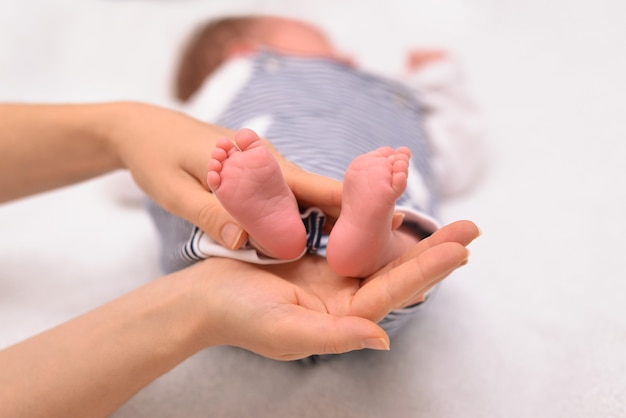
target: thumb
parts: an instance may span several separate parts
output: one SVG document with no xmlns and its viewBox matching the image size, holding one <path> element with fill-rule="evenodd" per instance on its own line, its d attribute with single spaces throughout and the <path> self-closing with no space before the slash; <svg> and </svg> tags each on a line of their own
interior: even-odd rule
<svg viewBox="0 0 626 418">
<path fill-rule="evenodd" d="M 197 226 L 217 242 L 229 249 L 239 249 L 247 239 L 247 234 L 243 229 L 223 207 L 217 198 L 211 193 L 195 182 L 191 182 L 191 185 L 181 190 L 179 183 L 177 192 L 178 198 L 174 199 L 169 210 L 176 215 L 185 219 Z"/>
<path fill-rule="evenodd" d="M 363 318 L 352 316 L 338 317 L 330 314 L 303 309 L 298 315 L 291 315 L 286 322 L 275 324 L 273 341 L 280 345 L 258 354 L 282 360 L 292 360 L 306 357 L 315 354 L 338 354 L 366 348 L 377 350 L 389 350 L 389 338 L 383 329 L 373 322 Z"/>
<path fill-rule="evenodd" d="M 238 249 L 243 245 L 247 238 L 247 234 L 242 228 L 223 207 L 215 196 L 204 190 L 188 202 L 193 207 L 197 208 L 195 212 L 195 218 L 191 220 L 192 222 L 219 243 L 229 249 Z"/>
</svg>

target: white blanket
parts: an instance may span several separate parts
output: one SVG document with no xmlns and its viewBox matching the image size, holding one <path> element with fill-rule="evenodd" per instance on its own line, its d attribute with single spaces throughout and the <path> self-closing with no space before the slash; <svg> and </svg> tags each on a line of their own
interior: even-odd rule
<svg viewBox="0 0 626 418">
<path fill-rule="evenodd" d="M 403 52 L 410 47 L 442 47 L 453 51 L 465 64 L 475 98 L 482 104 L 490 126 L 491 163 L 478 187 L 444 205 L 444 222 L 469 217 L 483 229 L 483 236 L 472 245 L 470 263 L 446 281 L 432 304 L 393 342 L 391 352 L 355 352 L 311 368 L 268 360 L 238 349 L 222 347 L 205 350 L 148 386 L 118 411 L 114 417 L 488 417 L 626 417 L 626 284 L 623 259 L 626 204 L 626 152 L 624 106 L 626 65 L 623 1 L 584 2 L 531 0 L 523 2 L 460 1 L 294 0 L 132 1 L 78 0 L 0 1 L 0 101 L 72 102 L 129 99 L 173 106 L 168 87 L 179 45 L 194 24 L 214 14 L 261 11 L 307 18 L 325 28 L 335 41 L 365 66 L 389 74 L 402 66 Z M 0 206 L 0 348 L 97 306 L 159 276 L 156 234 L 145 212 L 122 193 L 128 180 L 122 172 L 76 186 Z"/>
</svg>

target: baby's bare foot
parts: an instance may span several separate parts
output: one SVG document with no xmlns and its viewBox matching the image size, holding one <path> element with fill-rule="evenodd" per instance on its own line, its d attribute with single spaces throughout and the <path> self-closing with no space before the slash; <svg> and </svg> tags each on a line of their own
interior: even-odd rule
<svg viewBox="0 0 626 418">
<path fill-rule="evenodd" d="M 331 232 L 327 247 L 327 260 L 332 269 L 340 275 L 362 277 L 369 275 L 397 256 L 404 250 L 403 241 L 395 240 L 397 232 L 392 230 L 391 224 L 396 201 L 406 188 L 410 155 L 409 148 L 402 147 L 395 151 L 389 147 L 384 147 L 362 155 L 353 160 L 345 174 L 341 213 Z"/>
<path fill-rule="evenodd" d="M 251 243 L 266 255 L 281 259 L 291 259 L 300 256 L 304 250 L 306 239 L 306 232 L 299 214 L 297 202 L 291 191 L 284 181 L 280 167 L 274 157 L 255 133 L 248 129 L 243 129 L 234 134 L 235 145 L 227 139 L 219 140 L 210 159 L 207 180 L 209 186 L 225 208 L 249 234 Z"/>
</svg>

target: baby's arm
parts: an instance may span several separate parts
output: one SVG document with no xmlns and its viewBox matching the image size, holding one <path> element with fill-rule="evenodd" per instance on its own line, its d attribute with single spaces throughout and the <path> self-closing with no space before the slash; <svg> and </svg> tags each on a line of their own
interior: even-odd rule
<svg viewBox="0 0 626 418">
<path fill-rule="evenodd" d="M 433 151 L 433 168 L 437 178 L 440 191 L 444 197 L 458 194 L 468 189 L 475 183 L 485 161 L 484 140 L 485 131 L 483 119 L 478 108 L 469 95 L 462 72 L 458 64 L 447 52 L 440 50 L 415 50 L 408 54 L 406 65 L 407 72 L 406 81 L 416 94 L 424 112 L 424 127 L 431 143 Z"/>
</svg>

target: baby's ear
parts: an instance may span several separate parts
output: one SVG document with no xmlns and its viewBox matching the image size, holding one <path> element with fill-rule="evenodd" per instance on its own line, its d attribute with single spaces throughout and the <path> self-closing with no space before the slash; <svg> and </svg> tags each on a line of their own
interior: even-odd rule
<svg viewBox="0 0 626 418">
<path fill-rule="evenodd" d="M 339 61 L 349 67 L 356 67 L 357 65 L 356 59 L 352 56 L 347 54 L 340 54 L 338 57 Z"/>
<path fill-rule="evenodd" d="M 246 40 L 244 41 L 231 42 L 225 49 L 226 58 L 234 58 L 242 56 L 250 55 L 259 50 L 260 46 L 258 43 L 251 41 Z"/>
</svg>

